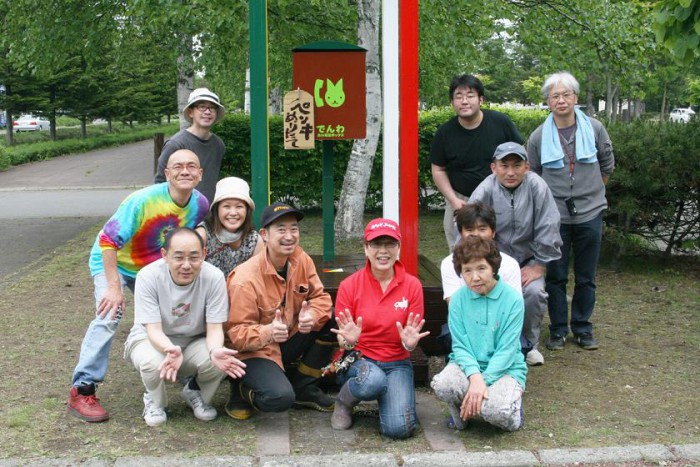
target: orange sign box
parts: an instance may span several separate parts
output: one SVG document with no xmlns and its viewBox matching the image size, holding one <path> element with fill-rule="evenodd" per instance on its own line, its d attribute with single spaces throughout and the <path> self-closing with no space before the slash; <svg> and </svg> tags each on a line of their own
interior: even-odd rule
<svg viewBox="0 0 700 467">
<path fill-rule="evenodd" d="M 305 90 L 313 96 L 314 103 L 315 137 L 321 140 L 362 139 L 366 138 L 366 97 L 365 58 L 366 50 L 352 45 L 333 42 L 331 43 L 320 43 L 316 49 L 313 43 L 293 50 L 293 88 Z M 324 44 L 331 44 L 334 50 L 321 50 Z M 339 49 L 338 46 L 347 46 L 347 49 Z"/>
</svg>

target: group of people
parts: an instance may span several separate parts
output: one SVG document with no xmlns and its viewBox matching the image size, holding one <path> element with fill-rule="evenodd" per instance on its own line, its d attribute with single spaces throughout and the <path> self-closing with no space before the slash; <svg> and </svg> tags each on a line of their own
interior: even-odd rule
<svg viewBox="0 0 700 467">
<path fill-rule="evenodd" d="M 124 287 L 134 293 L 134 324 L 124 345 L 124 358 L 138 370 L 144 386 L 144 421 L 151 427 L 167 422 L 166 381 L 180 382 L 182 398 L 199 420 L 210 421 L 219 415 L 210 402 L 224 378 L 230 383 L 225 412 L 234 419 L 247 420 L 255 411 L 278 412 L 297 406 L 331 413 L 331 427 L 340 431 L 352 427 L 354 406 L 361 401 L 378 401 L 380 433 L 391 438 L 409 438 L 417 427 L 411 353 L 426 335 L 421 281 L 407 272 L 400 261 L 401 233 L 396 221 L 380 218 L 368 222 L 362 239 L 366 266 L 341 282 L 334 305 L 307 253 L 299 246 L 302 212 L 286 203 L 275 203 L 262 210 L 259 232 L 253 228 L 254 203 L 247 182 L 237 177 L 218 179 L 225 146 L 210 128 L 225 115 L 218 96 L 204 87 L 193 91 L 182 114 L 192 125 L 173 136 L 163 147 L 154 184 L 129 195 L 97 235 L 88 262 L 95 287 L 96 314 L 85 335 L 71 385 L 68 411 L 86 422 L 103 422 L 110 417 L 96 395 L 97 385 L 105 379 L 113 337 L 126 310 Z M 569 328 L 582 348 L 597 349 L 590 320 L 595 300 L 595 271 L 601 240 L 606 181 L 614 166 L 612 146 L 603 125 L 575 108 L 580 86 L 568 72 L 550 75 L 542 89 L 553 113 L 531 136 L 526 150 L 514 125 L 505 114 L 480 108 L 485 96 L 482 83 L 472 75 L 456 76 L 449 89 L 456 116 L 437 130 L 431 152 L 433 179 L 446 200 L 445 233 L 451 253 L 440 265 L 451 340 L 448 365 L 431 382 L 437 397 L 448 404 L 451 426 L 462 430 L 475 415 L 508 431 L 523 426 L 522 400 L 528 365 L 540 365 L 545 361 L 537 349 L 545 307 L 550 309 L 549 350 L 563 349 Z M 575 286 L 569 322 L 566 296 L 569 251 L 573 247 Z M 333 399 L 318 386 L 320 377 L 333 372 L 340 392 Z"/>
<path fill-rule="evenodd" d="M 549 336 L 544 346 L 553 351 L 563 350 L 570 331 L 576 344 L 589 351 L 599 348 L 591 320 L 595 303 L 595 277 L 602 239 L 602 212 L 606 209 L 605 186 L 615 166 L 611 140 L 602 124 L 577 108 L 579 82 L 567 71 L 548 76 L 541 90 L 551 112 L 547 118 L 528 138 L 527 149 L 511 120 L 499 112 L 481 109 L 485 90 L 479 79 L 469 74 L 455 77 L 450 86 L 450 95 L 456 116 L 438 128 L 431 149 L 432 178 L 446 201 L 444 227 L 448 246 L 454 252 L 441 263 L 442 288 L 449 308 L 448 323 L 451 351 L 446 368 L 431 381 L 435 394 L 449 406 L 451 424 L 460 430 L 474 414 L 505 430 L 515 430 L 523 425 L 522 399 L 528 366 L 544 365 L 544 358 L 538 347 L 545 310 L 550 314 Z M 573 255 L 574 289 L 569 316 L 567 293 L 570 251 Z"/>
</svg>

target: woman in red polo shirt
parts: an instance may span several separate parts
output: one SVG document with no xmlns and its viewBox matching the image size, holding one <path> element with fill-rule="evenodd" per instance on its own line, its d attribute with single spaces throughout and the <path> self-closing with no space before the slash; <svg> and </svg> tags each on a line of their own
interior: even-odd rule
<svg viewBox="0 0 700 467">
<path fill-rule="evenodd" d="M 340 282 L 335 305 L 338 341 L 347 353 L 354 350 L 361 355 L 347 370 L 336 375 L 341 388 L 337 397 L 331 423 L 334 429 L 347 429 L 351 427 L 353 407 L 362 400 L 377 400 L 379 408 L 380 432 L 390 438 L 408 438 L 414 433 L 416 419 L 413 374 L 410 353 L 428 332 L 420 332 L 424 324 L 422 286 L 417 278 L 407 273 L 399 260 L 401 234 L 398 225 L 393 220 L 380 218 L 369 221 L 364 233 L 364 251 L 367 258 L 366 267 Z"/>
</svg>

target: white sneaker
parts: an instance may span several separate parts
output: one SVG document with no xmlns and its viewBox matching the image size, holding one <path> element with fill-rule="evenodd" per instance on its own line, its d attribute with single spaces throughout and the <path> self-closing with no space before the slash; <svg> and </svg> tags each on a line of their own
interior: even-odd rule
<svg viewBox="0 0 700 467">
<path fill-rule="evenodd" d="M 167 416 L 164 409 L 161 407 L 156 406 L 150 395 L 148 393 L 144 393 L 143 399 L 144 405 L 143 417 L 147 425 L 153 427 L 159 426 L 167 422 Z"/>
<path fill-rule="evenodd" d="M 215 408 L 205 403 L 199 390 L 194 390 L 189 388 L 189 381 L 183 388 L 181 392 L 181 396 L 186 403 L 193 409 L 194 415 L 197 419 L 204 421 L 209 421 L 214 420 L 217 416 L 217 412 Z"/>
<path fill-rule="evenodd" d="M 526 354 L 526 361 L 527 365 L 534 366 L 539 366 L 544 364 L 544 358 L 542 354 L 535 348 L 534 348 Z"/>
</svg>

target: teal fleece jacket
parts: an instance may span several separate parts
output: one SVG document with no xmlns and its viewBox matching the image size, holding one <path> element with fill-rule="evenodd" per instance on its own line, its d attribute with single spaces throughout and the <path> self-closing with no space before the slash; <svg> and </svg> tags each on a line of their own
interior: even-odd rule
<svg viewBox="0 0 700 467">
<path fill-rule="evenodd" d="M 448 323 L 452 337 L 452 351 L 449 357 L 451 362 L 455 363 L 469 376 L 476 373 L 481 373 L 488 387 L 505 375 L 510 375 L 525 389 L 527 368 L 519 341 L 524 317 L 524 303 L 521 295 L 499 278 L 493 289 L 485 296 L 474 293 L 466 286 L 459 289 L 450 299 L 449 308 Z"/>
</svg>

